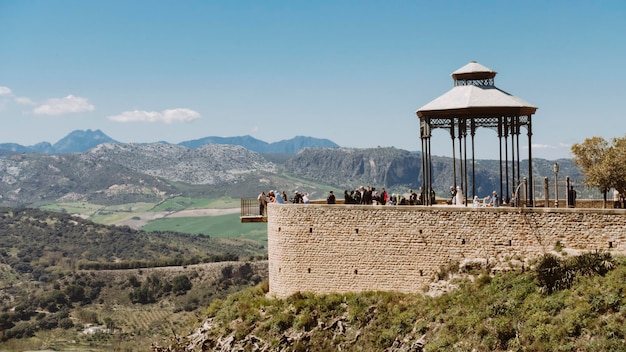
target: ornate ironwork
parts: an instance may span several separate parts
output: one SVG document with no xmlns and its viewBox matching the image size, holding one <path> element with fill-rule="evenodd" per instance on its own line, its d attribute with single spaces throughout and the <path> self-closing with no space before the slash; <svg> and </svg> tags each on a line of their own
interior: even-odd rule
<svg viewBox="0 0 626 352">
<path fill-rule="evenodd" d="M 492 87 L 495 86 L 494 83 L 494 78 L 488 78 L 486 79 L 463 79 L 455 80 L 454 82 L 454 86 L 468 86 L 468 85 Z"/>
</svg>

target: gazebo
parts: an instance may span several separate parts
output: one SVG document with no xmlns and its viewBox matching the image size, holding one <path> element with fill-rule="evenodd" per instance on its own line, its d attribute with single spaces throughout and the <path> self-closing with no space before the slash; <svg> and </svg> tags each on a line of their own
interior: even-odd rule
<svg viewBox="0 0 626 352">
<path fill-rule="evenodd" d="M 475 135 L 478 128 L 483 127 L 496 130 L 499 144 L 499 163 L 500 185 L 499 194 L 503 202 L 508 202 L 512 193 L 522 181 L 520 177 L 520 155 L 519 138 L 522 126 L 526 128 L 528 140 L 528 184 L 532 186 L 532 152 L 531 148 L 532 128 L 532 116 L 538 108 L 523 100 L 497 88 L 494 84 L 496 72 L 474 61 L 472 61 L 451 74 L 455 87 L 417 110 L 416 113 L 420 120 L 420 130 L 422 154 L 422 182 L 425 190 L 431 190 L 433 185 L 431 151 L 431 130 L 438 128 L 448 129 L 452 140 L 454 187 L 461 186 L 467 206 L 468 184 L 468 134 L 469 138 L 471 159 L 471 189 L 472 197 L 476 194 L 475 183 Z M 527 186 L 525 198 L 532 204 L 532 195 Z M 425 197 L 427 204 L 431 203 L 429 197 Z"/>
</svg>

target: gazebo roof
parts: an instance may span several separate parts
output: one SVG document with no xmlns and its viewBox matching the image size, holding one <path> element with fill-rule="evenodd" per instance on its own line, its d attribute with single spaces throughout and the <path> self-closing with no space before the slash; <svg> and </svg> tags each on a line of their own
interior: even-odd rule
<svg viewBox="0 0 626 352">
<path fill-rule="evenodd" d="M 495 77 L 496 72 L 487 67 L 480 64 L 475 61 L 471 61 L 471 62 L 453 72 L 451 75 L 454 77 L 457 75 L 467 74 L 474 73 L 486 73 L 493 74 Z"/>
<path fill-rule="evenodd" d="M 415 111 L 419 117 L 453 117 L 457 116 L 472 117 L 515 116 L 521 116 L 534 114 L 537 108 L 520 98 L 514 96 L 491 85 L 479 85 L 470 84 L 466 85 L 457 85 L 447 92 Z M 452 73 L 453 79 L 458 80 L 490 79 L 495 76 L 496 72 L 473 61 Z"/>
</svg>

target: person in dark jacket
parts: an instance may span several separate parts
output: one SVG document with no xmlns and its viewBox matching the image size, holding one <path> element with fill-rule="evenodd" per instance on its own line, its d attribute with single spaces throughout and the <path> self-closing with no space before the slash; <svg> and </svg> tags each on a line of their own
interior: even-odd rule
<svg viewBox="0 0 626 352">
<path fill-rule="evenodd" d="M 327 204 L 335 204 L 336 202 L 336 198 L 332 190 L 330 191 L 329 192 L 329 196 L 327 198 Z"/>
</svg>

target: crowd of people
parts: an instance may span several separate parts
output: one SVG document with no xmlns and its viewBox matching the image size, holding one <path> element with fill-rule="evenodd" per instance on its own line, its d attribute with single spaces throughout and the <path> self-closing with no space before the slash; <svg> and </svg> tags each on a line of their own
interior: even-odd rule
<svg viewBox="0 0 626 352">
<path fill-rule="evenodd" d="M 302 193 L 296 190 L 294 196 L 290 199 L 284 190 L 282 192 L 271 190 L 267 192 L 267 195 L 264 190 L 257 196 L 259 207 L 259 214 L 263 216 L 266 215 L 265 211 L 268 203 L 274 203 L 283 204 L 287 203 L 302 204 L 306 204 L 310 203 L 309 193 Z"/>
<path fill-rule="evenodd" d="M 433 205 L 437 203 L 434 190 L 430 188 L 428 203 L 426 197 L 423 186 L 417 192 L 411 189 L 407 193 L 401 194 L 393 193 L 389 194 L 384 187 L 379 192 L 375 187 L 369 186 L 362 186 L 350 191 L 344 190 L 344 204 L 371 205 L 424 205 L 428 204 Z M 309 193 L 302 193 L 296 190 L 293 197 L 289 198 L 285 192 L 272 191 L 267 193 L 263 192 L 258 196 L 259 204 L 259 214 L 264 215 L 268 203 L 283 203 L 306 204 L 310 203 Z M 504 204 L 496 191 L 491 194 L 481 198 L 477 194 L 466 204 L 474 207 L 498 207 Z M 465 205 L 465 197 L 461 187 L 450 186 L 450 198 L 445 202 L 449 205 Z M 614 193 L 614 208 L 626 208 L 626 199 L 623 192 L 621 193 L 616 190 Z M 330 191 L 326 199 L 327 204 L 337 204 L 337 199 L 333 191 Z M 511 197 L 508 201 L 508 206 L 517 206 L 517 198 L 515 193 L 512 193 Z M 572 199 L 572 206 L 577 195 L 572 186 L 568 197 Z"/>
<path fill-rule="evenodd" d="M 405 194 L 388 193 L 384 187 L 379 192 L 375 187 L 369 186 L 362 186 L 352 191 L 344 190 L 344 204 L 373 205 L 425 205 L 425 193 L 422 186 L 417 193 L 411 189 Z M 266 208 L 268 203 L 276 203 L 283 204 L 287 203 L 300 204 L 306 204 L 310 203 L 309 194 L 295 191 L 293 198 L 289 198 L 285 192 L 271 190 L 268 192 L 263 191 L 258 195 L 259 211 L 259 215 L 265 215 Z M 333 191 L 330 191 L 326 199 L 327 204 L 337 204 L 337 199 Z M 435 204 L 435 192 L 431 189 L 430 196 L 430 204 Z"/>
</svg>

